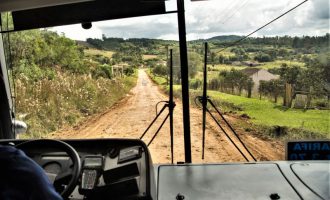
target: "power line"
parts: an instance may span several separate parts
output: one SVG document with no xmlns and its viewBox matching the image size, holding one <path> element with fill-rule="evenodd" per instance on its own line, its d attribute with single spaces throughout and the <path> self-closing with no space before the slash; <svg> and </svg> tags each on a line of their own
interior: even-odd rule
<svg viewBox="0 0 330 200">
<path fill-rule="evenodd" d="M 240 7 L 236 7 L 238 8 L 234 11 L 233 11 L 231 15 L 230 15 L 221 22 L 223 24 L 233 17 L 240 9 L 244 7 L 249 0 L 247 0 L 243 3 L 242 3 Z"/>
<path fill-rule="evenodd" d="M 305 0 L 289 10 L 277 17 L 266 24 L 257 29 L 249 34 L 240 39 L 236 41 L 224 48 L 218 51 L 217 53 L 224 51 L 224 50 L 237 44 L 244 40 L 253 34 L 264 28 L 270 24 L 274 22 L 284 16 L 290 12 L 294 10 L 308 1 L 309 0 Z"/>
<path fill-rule="evenodd" d="M 236 1 L 238 0 L 234 1 L 233 2 L 232 4 L 228 3 L 227 9 L 224 9 L 222 13 L 220 14 L 219 18 L 225 17 L 228 13 L 229 15 L 229 11 L 235 8 L 236 4 L 237 6 L 238 4 L 240 1 L 241 0 Z"/>
</svg>

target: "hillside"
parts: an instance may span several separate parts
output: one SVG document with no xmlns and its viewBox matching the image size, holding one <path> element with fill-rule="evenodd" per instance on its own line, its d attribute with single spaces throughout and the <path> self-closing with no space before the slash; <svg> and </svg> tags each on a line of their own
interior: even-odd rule
<svg viewBox="0 0 330 200">
<path fill-rule="evenodd" d="M 220 36 L 216 36 L 205 40 L 210 42 L 214 41 L 227 42 L 232 42 L 240 39 L 244 37 L 243 36 L 231 35 L 222 35 Z"/>
<path fill-rule="evenodd" d="M 73 126 L 82 120 L 91 115 L 102 112 L 113 105 L 127 94 L 136 83 L 136 76 L 134 67 L 129 67 L 119 75 L 114 74 L 110 64 L 111 52 L 103 52 L 103 55 L 96 54 L 92 51 L 88 51 L 91 45 L 85 42 L 77 42 L 51 31 L 43 30 L 33 30 L 29 31 L 16 32 L 11 35 L 10 39 L 12 54 L 10 76 L 12 84 L 15 95 L 15 105 L 17 119 L 25 121 L 28 125 L 27 133 L 22 137 L 39 138 L 45 137 L 50 132 L 55 131 L 66 126 Z M 4 44 L 9 44 L 6 40 Z"/>
</svg>

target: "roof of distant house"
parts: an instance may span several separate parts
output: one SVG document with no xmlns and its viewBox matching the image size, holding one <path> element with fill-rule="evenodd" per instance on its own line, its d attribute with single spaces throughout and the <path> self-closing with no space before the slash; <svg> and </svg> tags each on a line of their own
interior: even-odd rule
<svg viewBox="0 0 330 200">
<path fill-rule="evenodd" d="M 258 68 L 253 68 L 250 67 L 240 70 L 245 74 L 249 76 L 250 76 L 256 73 L 262 69 Z"/>
</svg>

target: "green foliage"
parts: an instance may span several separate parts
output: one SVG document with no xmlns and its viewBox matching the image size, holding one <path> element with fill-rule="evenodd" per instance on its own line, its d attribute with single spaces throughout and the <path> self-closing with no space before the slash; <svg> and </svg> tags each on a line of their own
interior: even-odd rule
<svg viewBox="0 0 330 200">
<path fill-rule="evenodd" d="M 219 90 L 221 88 L 222 84 L 221 80 L 218 78 L 214 78 L 210 80 L 208 84 L 208 89 L 213 90 Z"/>
<path fill-rule="evenodd" d="M 134 74 L 135 72 L 134 68 L 132 67 L 128 67 L 124 69 L 124 73 L 126 76 L 130 76 Z"/>
<path fill-rule="evenodd" d="M 141 38 L 139 39 L 135 38 L 127 39 L 126 40 L 122 38 L 109 38 L 104 35 L 103 35 L 102 39 L 95 39 L 89 38 L 88 37 L 87 42 L 92 45 L 99 49 L 111 51 L 119 51 L 122 45 L 131 44 L 135 46 L 138 46 L 143 54 L 156 55 L 158 55 L 163 52 L 161 49 L 166 46 L 172 45 L 173 44 L 177 42 L 173 41 L 170 41 L 154 39 Z"/>
<path fill-rule="evenodd" d="M 261 80 L 260 83 L 258 90 L 259 88 L 260 98 L 262 94 L 263 95 L 267 95 L 275 97 L 274 98 L 275 103 L 277 103 L 278 97 L 281 93 L 284 93 L 284 85 L 282 81 L 277 79 L 278 80 L 273 80 L 275 79 L 268 81 Z"/>
<path fill-rule="evenodd" d="M 261 100 L 248 98 L 226 94 L 214 91 L 209 91 L 209 95 L 210 95 L 212 99 L 217 100 L 228 102 L 240 107 L 243 110 L 239 112 L 248 114 L 251 118 L 252 122 L 256 123 L 256 124 L 269 127 L 274 126 L 286 126 L 290 128 L 294 128 L 315 133 L 313 137 L 325 138 L 329 132 L 329 112 L 326 110 L 309 110 L 305 111 L 296 109 L 285 109 L 281 106 L 266 100 Z M 287 137 L 289 138 L 292 136 L 288 135 Z M 307 136 L 307 134 L 300 137 Z"/>
<path fill-rule="evenodd" d="M 153 74 L 150 70 L 146 70 L 147 73 L 152 80 L 154 82 L 158 85 L 167 85 L 167 79 L 165 77 L 161 76 L 155 76 L 155 74 Z"/>
<path fill-rule="evenodd" d="M 111 61 L 106 52 L 104 54 L 84 54 L 84 49 L 76 44 L 76 42 L 54 32 L 46 30 L 30 30 L 32 31 L 15 32 L 10 34 L 11 59 L 11 67 L 16 87 L 16 114 L 18 118 L 27 122 L 29 127 L 27 137 L 39 138 L 52 131 L 55 131 L 64 126 L 69 125 L 74 125 L 84 117 L 104 110 L 112 105 L 126 94 L 136 83 L 136 77 L 115 78 L 117 80 L 111 80 L 112 76 L 112 68 L 110 65 Z M 131 67 L 126 70 L 126 75 L 133 75 L 135 70 Z M 5 48 L 8 49 L 9 45 L 8 39 L 5 43 Z"/>
<path fill-rule="evenodd" d="M 98 65 L 92 72 L 93 77 L 96 78 L 97 78 L 101 77 L 111 79 L 112 77 L 112 67 L 106 64 L 102 64 L 104 65 Z"/>
<path fill-rule="evenodd" d="M 286 64 L 283 64 L 280 69 L 280 73 L 279 73 L 282 79 L 286 82 L 291 84 L 295 84 L 297 82 L 299 75 L 300 77 L 301 72 L 301 68 L 297 66 L 289 67 L 288 68 Z"/>
<path fill-rule="evenodd" d="M 221 82 L 220 84 L 222 88 L 228 89 L 229 87 L 231 94 L 234 94 L 235 93 L 235 89 L 237 89 L 239 93 L 240 96 L 242 91 L 242 90 L 247 88 L 251 86 L 252 82 L 248 76 L 239 70 L 232 69 L 229 71 L 221 71 L 219 74 L 219 79 Z"/>
<path fill-rule="evenodd" d="M 285 127 L 285 135 L 282 139 L 298 139 L 305 138 L 303 139 L 314 138 L 330 138 L 328 134 L 330 129 L 329 124 L 329 110 L 302 110 L 290 108 L 289 109 L 267 100 L 262 100 L 227 94 L 215 91 L 208 91 L 208 94 L 214 103 L 224 112 L 243 114 L 250 116 L 249 122 L 254 122 L 252 123 L 248 123 L 248 128 L 254 127 L 260 130 L 261 134 L 268 135 L 268 136 L 277 137 L 274 133 L 274 127 Z M 196 96 L 200 96 L 202 92 L 201 90 L 190 90 L 190 94 L 191 102 L 193 102 Z M 181 98 L 181 86 L 174 86 L 174 93 L 175 97 Z"/>
<path fill-rule="evenodd" d="M 125 95 L 136 83 L 136 77 L 126 77 L 122 79 L 116 79 L 116 81 L 101 77 L 95 79 L 87 75 L 77 75 L 73 76 L 69 73 L 62 73 L 52 80 L 46 79 L 38 80 L 33 84 L 27 79 L 19 76 L 16 80 L 16 89 L 17 93 L 16 106 L 17 113 L 16 114 L 18 118 L 27 122 L 29 128 L 25 137 L 34 138 L 39 138 L 43 137 L 50 132 L 55 131 L 64 126 L 69 125 L 71 126 L 76 124 L 86 116 L 103 111 L 111 106 Z"/>
<path fill-rule="evenodd" d="M 143 63 L 142 52 L 140 48 L 130 43 L 121 43 L 119 48 L 118 50 L 112 57 L 115 63 L 123 63 L 121 62 L 127 63 L 131 65 L 138 66 L 142 64 Z"/>
<path fill-rule="evenodd" d="M 272 57 L 268 54 L 259 52 L 254 58 L 256 61 L 261 62 L 268 62 L 272 61 Z"/>
<path fill-rule="evenodd" d="M 158 65 L 152 69 L 153 74 L 161 76 L 166 76 L 168 74 L 168 70 L 166 66 L 162 65 Z"/>
<path fill-rule="evenodd" d="M 232 47 L 231 52 L 235 53 L 235 57 L 231 57 L 231 59 L 229 60 L 236 61 L 242 61 L 248 59 L 248 56 L 243 48 L 235 47 L 237 48 L 233 48 Z"/>
<path fill-rule="evenodd" d="M 194 78 L 197 74 L 197 72 L 201 70 L 202 66 L 202 59 L 200 55 L 198 53 L 194 52 L 188 52 L 188 70 L 189 76 L 190 78 Z M 174 49 L 173 52 L 173 68 L 174 80 L 176 83 L 180 83 L 181 77 L 181 72 L 180 55 L 178 49 Z"/>
<path fill-rule="evenodd" d="M 202 80 L 198 79 L 194 79 L 190 81 L 190 88 L 193 89 L 202 89 L 203 85 L 203 84 Z"/>
<path fill-rule="evenodd" d="M 29 30 L 31 31 L 16 32 L 12 33 L 10 37 L 11 55 L 12 53 L 11 60 L 14 73 L 21 73 L 26 68 L 37 66 L 41 69 L 51 69 L 57 67 L 70 71 L 74 73 L 87 73 L 89 69 L 86 66 L 82 60 L 84 56 L 83 51 L 80 47 L 78 47 L 74 41 L 65 37 L 64 35 L 58 35 L 57 33 L 46 30 Z M 40 76 L 40 80 L 45 77 Z"/>
</svg>

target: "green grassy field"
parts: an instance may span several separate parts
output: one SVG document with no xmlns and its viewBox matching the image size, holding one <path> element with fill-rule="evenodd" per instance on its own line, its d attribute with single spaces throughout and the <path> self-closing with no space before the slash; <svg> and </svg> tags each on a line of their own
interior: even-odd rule
<svg viewBox="0 0 330 200">
<path fill-rule="evenodd" d="M 147 70 L 146 71 L 146 72 L 149 76 L 156 84 L 161 85 L 166 85 L 167 81 L 165 77 L 157 76 L 155 76 L 149 69 Z"/>
<path fill-rule="evenodd" d="M 143 60 L 146 60 L 158 58 L 158 56 L 156 55 L 143 55 Z"/>
<path fill-rule="evenodd" d="M 267 69 L 276 68 L 280 68 L 283 63 L 286 63 L 289 67 L 291 66 L 295 66 L 304 67 L 305 65 L 304 63 L 295 61 L 283 60 L 275 60 L 277 61 L 263 63 L 261 66 L 257 66 L 260 68 Z"/>
<path fill-rule="evenodd" d="M 229 111 L 232 107 L 241 108 L 234 111 L 240 114 L 246 113 L 251 118 L 250 120 L 256 125 L 268 127 L 276 126 L 287 127 L 291 129 L 297 129 L 291 138 L 299 138 L 299 131 L 301 130 L 313 132 L 312 137 L 330 138 L 330 110 L 305 110 L 289 108 L 289 109 L 268 100 L 261 100 L 254 98 L 248 98 L 241 96 L 232 95 L 214 91 L 208 91 L 208 95 L 216 102 L 220 102 L 220 105 L 230 105 L 223 110 Z M 166 78 L 151 75 L 152 79 L 159 85 L 166 85 Z M 175 84 L 174 88 L 176 97 L 180 97 L 181 93 L 181 86 Z M 200 90 L 190 90 L 191 98 L 202 93 Z M 310 133 L 302 133 L 301 138 L 303 138 Z M 208 72 L 214 75 L 219 73 Z M 165 86 L 164 89 L 168 89 Z"/>
<path fill-rule="evenodd" d="M 248 114 L 251 118 L 252 122 L 263 125 L 268 126 L 286 126 L 292 128 L 299 128 L 319 133 L 325 137 L 329 137 L 330 131 L 330 110 L 305 110 L 307 111 L 289 108 L 291 109 L 286 109 L 280 105 L 274 103 L 267 100 L 252 99 L 244 97 L 227 94 L 214 91 L 209 91 L 209 96 L 216 100 L 225 101 L 232 103 L 242 108 L 244 110 L 239 112 Z"/>
<path fill-rule="evenodd" d="M 116 52 L 110 51 L 106 51 L 95 49 L 87 49 L 83 51 L 88 55 L 102 55 L 109 58 L 112 58 L 112 55 Z"/>
<path fill-rule="evenodd" d="M 218 64 L 216 65 L 208 65 L 208 70 L 217 71 L 221 71 L 225 70 L 228 71 L 232 69 L 233 68 L 237 70 L 240 70 L 246 68 L 246 66 L 239 66 L 224 64 Z"/>
</svg>

